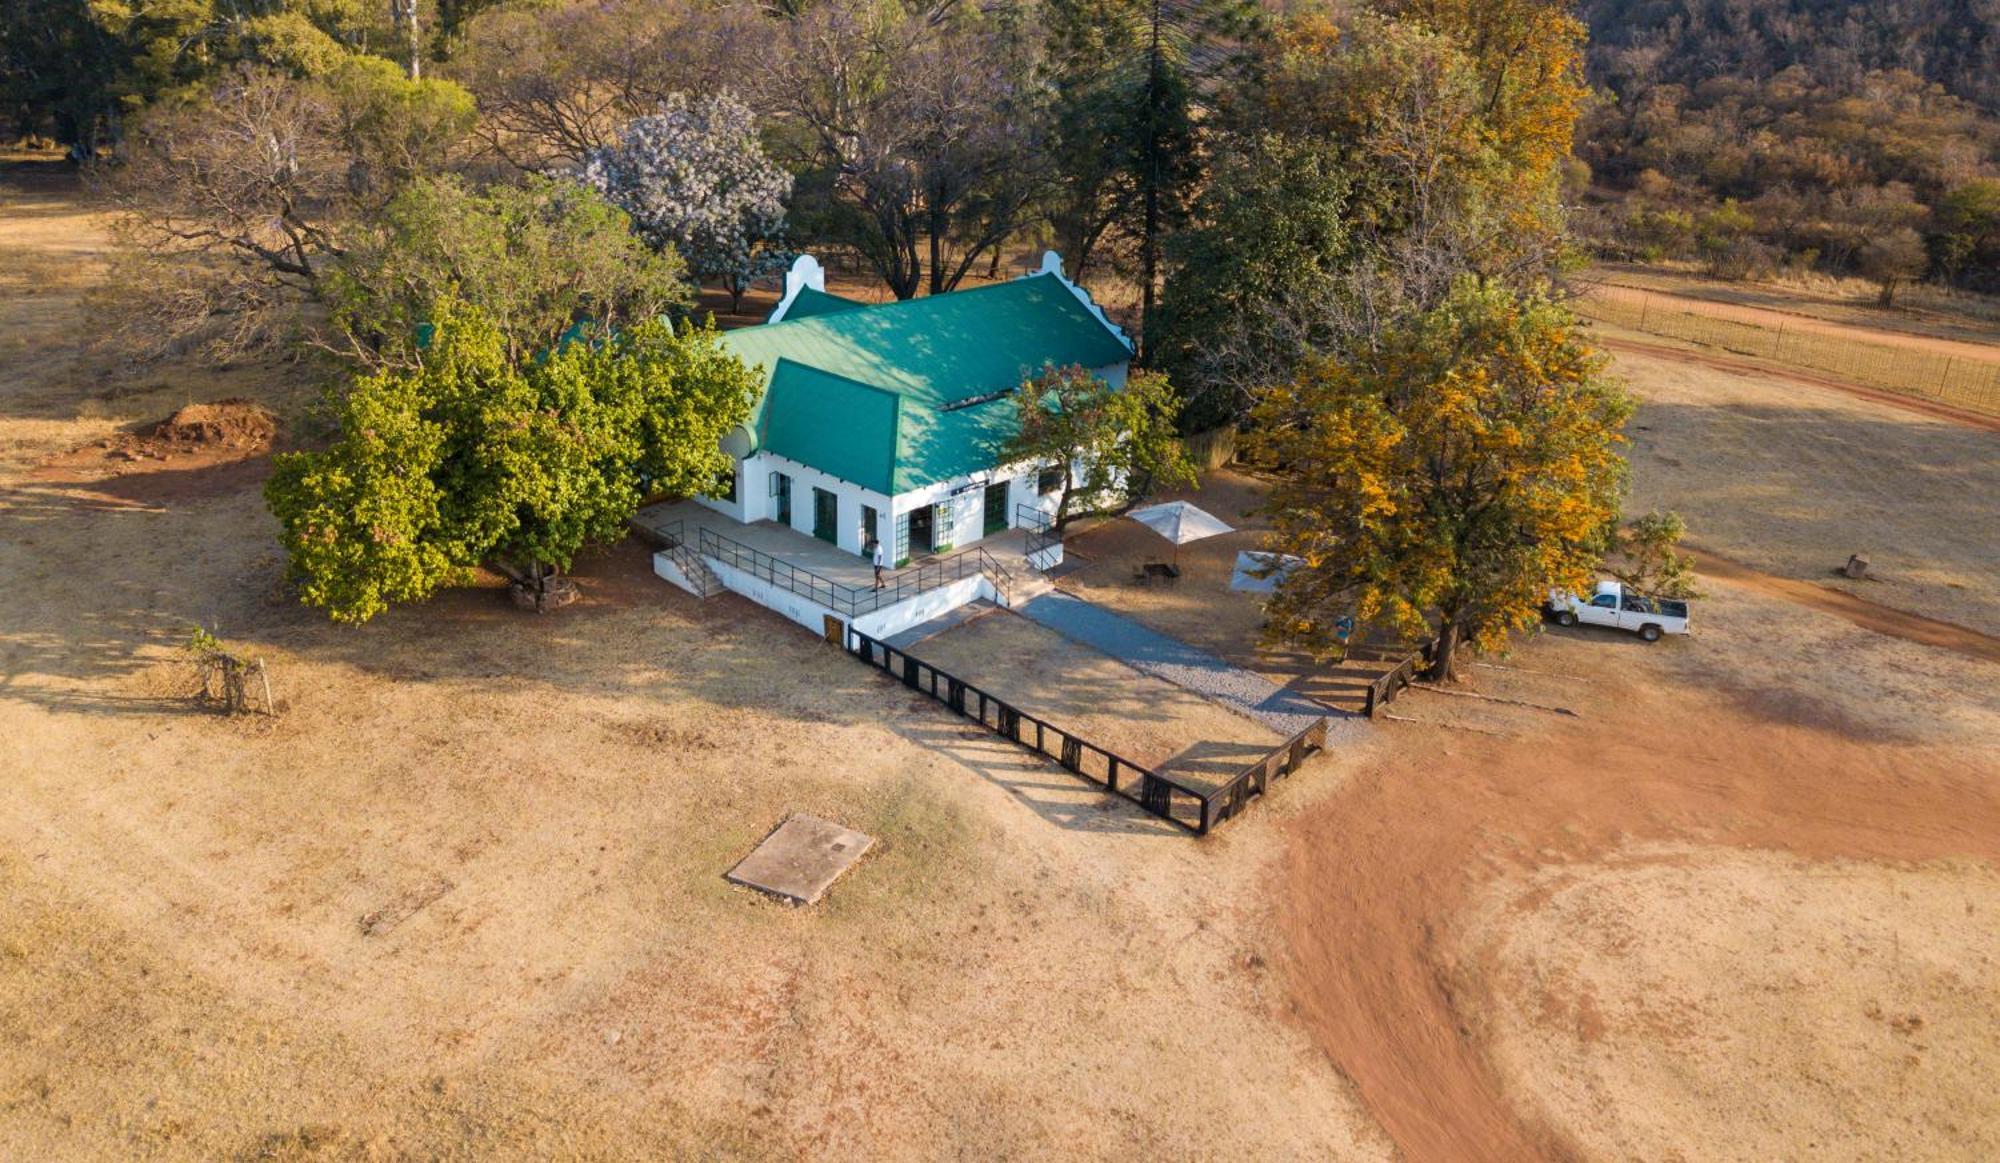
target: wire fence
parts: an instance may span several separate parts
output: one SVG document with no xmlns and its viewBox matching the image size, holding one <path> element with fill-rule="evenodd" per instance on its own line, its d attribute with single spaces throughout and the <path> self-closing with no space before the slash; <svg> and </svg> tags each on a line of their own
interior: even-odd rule
<svg viewBox="0 0 2000 1163">
<path fill-rule="evenodd" d="M 2000 349 L 1990 361 L 1969 356 L 1870 342 L 1784 324 L 1772 327 L 1696 312 L 1647 294 L 1635 301 L 1587 295 L 1576 301 L 1577 311 L 1584 317 L 1614 326 L 1825 373 L 1862 386 L 1882 389 L 1990 414 L 2000 414 Z"/>
</svg>

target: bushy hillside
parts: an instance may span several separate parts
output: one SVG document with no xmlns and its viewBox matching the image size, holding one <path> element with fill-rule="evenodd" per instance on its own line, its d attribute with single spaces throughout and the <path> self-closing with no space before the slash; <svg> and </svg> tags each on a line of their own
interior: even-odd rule
<svg viewBox="0 0 2000 1163">
<path fill-rule="evenodd" d="M 1579 149 L 1598 192 L 1612 199 L 1587 220 L 1591 232 L 1614 249 L 1644 257 L 1700 257 L 1726 275 L 1786 263 L 1887 277 L 1923 273 L 2000 290 L 2000 0 L 1584 0 L 1579 9 L 1591 28 L 1588 70 L 1603 99 L 1580 128 Z"/>
</svg>

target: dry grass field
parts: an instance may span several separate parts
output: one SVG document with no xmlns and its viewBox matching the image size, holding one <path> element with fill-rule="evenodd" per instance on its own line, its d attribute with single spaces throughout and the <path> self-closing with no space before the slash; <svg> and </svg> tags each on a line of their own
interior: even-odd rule
<svg viewBox="0 0 2000 1163">
<path fill-rule="evenodd" d="M 1599 286 L 1620 287 L 1732 308 L 1746 308 L 1794 319 L 1816 321 L 1870 333 L 1900 333 L 1907 336 L 1964 342 L 1990 348 L 2000 343 L 2000 302 L 1991 297 L 1929 284 L 1905 285 L 1899 289 L 1894 307 L 1879 306 L 1879 287 L 1868 280 L 1811 272 L 1761 281 L 1730 281 L 1704 275 L 1691 264 L 1600 263 L 1585 273 L 1585 281 Z"/>
<path fill-rule="evenodd" d="M 1694 349 L 1832 377 L 1842 382 L 1905 395 L 1989 417 L 2000 416 L 2000 346 L 1993 339 L 2000 328 L 1989 319 L 1973 319 L 1958 311 L 1891 309 L 1856 304 L 1851 295 L 1811 294 L 1795 288 L 1722 283 L 1646 268 L 1602 268 L 1585 277 L 1578 312 L 1612 334 L 1687 345 Z"/>
<path fill-rule="evenodd" d="M 1276 731 L 1179 687 L 1145 674 L 1004 609 L 988 613 L 910 647 L 910 653 L 1038 717 L 1058 725 L 1130 761 L 1171 776 L 1190 787 L 1207 790 L 1223 784 L 1285 741 Z"/>
<path fill-rule="evenodd" d="M 295 425 L 302 396 L 281 368 L 124 367 L 80 352 L 104 225 L 59 172 L 0 171 L 0 982 L 0 1158 L 1410 1158 L 1992 1158 L 2000 1120 L 1981 1081 L 2000 1071 L 2000 891 L 2000 688 L 1991 662 L 1882 633 L 1746 582 L 1715 580 L 1694 640 L 1652 647 L 1597 631 L 1540 634 L 1473 682 L 1502 704 L 1419 690 L 1249 811 L 1203 841 L 1158 826 L 735 597 L 700 603 L 656 579 L 632 545 L 586 562 L 579 605 L 539 620 L 478 587 L 343 630 L 294 605 L 282 588 L 257 452 L 121 462 L 86 448 L 193 402 L 248 395 Z M 1686 509 L 1705 548 L 1811 585 L 1854 549 L 1871 549 L 1886 579 L 1855 592 L 1991 630 L 1993 435 L 1816 388 L 1620 361 L 1644 401 L 1634 481 L 1641 500 Z M 1117 668 L 1019 633 L 995 614 L 933 641 L 962 664 L 1172 755 L 1225 728 L 1141 683 L 1094 707 L 1054 679 L 1063 666 Z M 878 844 L 817 908 L 794 911 L 723 883 L 721 873 L 793 810 L 859 827 Z M 270 662 L 281 714 L 229 719 L 194 709 L 175 649 L 195 621 Z M 1180 591 L 1149 591 L 1130 608 L 1220 649 L 1255 617 L 1209 595 L 1200 564 Z"/>
</svg>

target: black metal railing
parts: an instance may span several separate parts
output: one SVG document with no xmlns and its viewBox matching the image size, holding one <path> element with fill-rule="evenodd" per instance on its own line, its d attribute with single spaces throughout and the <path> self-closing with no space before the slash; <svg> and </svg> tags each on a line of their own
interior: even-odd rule
<svg viewBox="0 0 2000 1163">
<path fill-rule="evenodd" d="M 1434 660 L 1437 641 L 1433 639 L 1401 659 L 1392 669 L 1377 677 L 1366 689 L 1364 715 L 1373 719 L 1379 710 L 1385 707 L 1414 681 L 1419 669 L 1428 668 Z"/>
<path fill-rule="evenodd" d="M 1206 792 L 1144 767 L 1020 709 L 966 681 L 858 631 L 849 631 L 848 652 L 912 689 L 925 693 L 961 716 L 977 722 L 1014 743 L 1194 834 L 1201 835 L 1245 809 L 1251 799 L 1266 792 L 1271 781 L 1296 771 L 1307 756 L 1325 747 L 1327 720 L 1319 719 L 1217 788 Z"/>
<path fill-rule="evenodd" d="M 972 684 L 858 631 L 850 631 L 849 652 L 912 689 L 927 694 L 959 715 L 979 723 L 1012 742 L 1058 763 L 1061 767 L 1132 802 L 1152 814 L 1198 835 L 1208 828 L 1208 811 L 1205 793 L 1161 775 L 1010 704 Z"/>
<path fill-rule="evenodd" d="M 683 576 L 699 597 L 706 599 L 713 596 L 721 588 L 720 581 L 691 545 L 686 541 L 684 520 L 678 519 L 658 527 L 640 527 L 648 538 L 678 566 Z"/>
<path fill-rule="evenodd" d="M 849 586 L 703 527 L 697 531 L 700 554 L 810 600 L 850 619 L 969 577 L 986 575 L 1005 600 L 1010 596 L 1013 575 L 985 549 L 976 547 L 953 556 L 886 574 L 881 588 Z"/>
<path fill-rule="evenodd" d="M 1054 528 L 1050 518 L 1040 510 L 1027 504 L 1018 504 L 1015 523 L 1026 532 L 1026 555 L 1031 563 L 1036 555 L 1053 546 L 1060 544 L 1062 536 Z"/>
<path fill-rule="evenodd" d="M 1213 827 L 1243 811 L 1254 797 L 1265 794 L 1271 782 L 1297 770 L 1309 754 L 1324 749 L 1329 721 L 1321 718 L 1251 765 L 1210 794 L 1204 808 L 1206 827 Z"/>
</svg>

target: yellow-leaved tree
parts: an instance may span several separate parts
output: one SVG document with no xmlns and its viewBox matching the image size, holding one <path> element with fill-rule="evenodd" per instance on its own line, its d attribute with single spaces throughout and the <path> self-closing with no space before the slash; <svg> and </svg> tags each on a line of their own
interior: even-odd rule
<svg viewBox="0 0 2000 1163">
<path fill-rule="evenodd" d="M 1535 619 L 1551 587 L 1586 592 L 1618 512 L 1626 476 L 1620 431 L 1632 408 L 1622 388 L 1604 376 L 1604 359 L 1579 337 L 1570 312 L 1545 297 L 1477 283 L 1462 278 L 1438 307 L 1388 324 L 1371 345 L 1311 365 L 1293 383 L 1273 389 L 1256 410 L 1257 446 L 1280 474 L 1269 500 L 1277 550 L 1303 560 L 1284 576 L 1267 608 L 1271 635 L 1328 654 L 1341 636 L 1340 620 L 1437 638 L 1432 678 L 1451 678 L 1460 647 L 1494 648 Z"/>
</svg>

